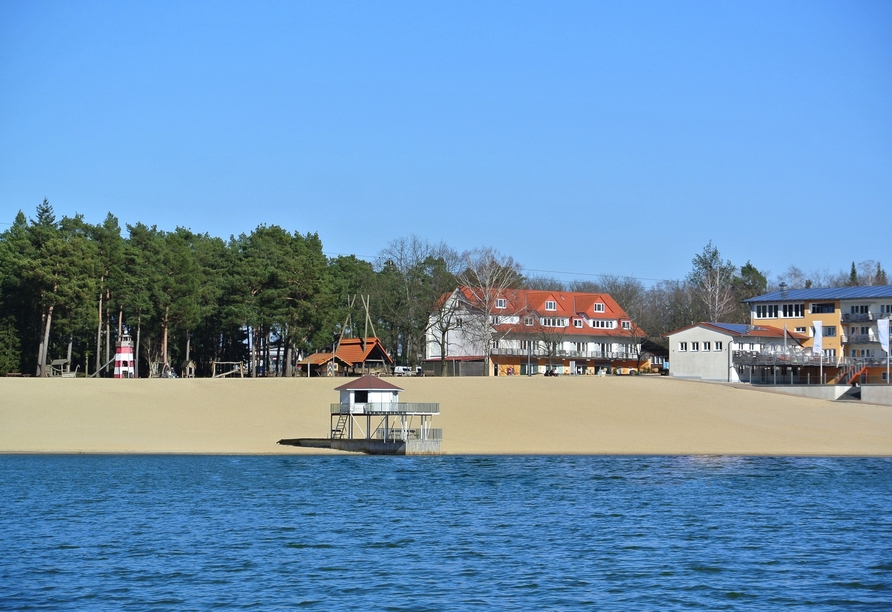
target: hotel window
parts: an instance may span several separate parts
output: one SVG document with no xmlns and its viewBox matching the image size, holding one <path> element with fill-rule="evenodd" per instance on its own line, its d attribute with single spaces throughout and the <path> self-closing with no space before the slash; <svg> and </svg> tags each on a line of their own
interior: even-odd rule
<svg viewBox="0 0 892 612">
<path fill-rule="evenodd" d="M 685 342 L 680 342 L 678 346 L 678 350 L 681 352 L 683 352 L 687 351 L 687 343 Z"/>
<path fill-rule="evenodd" d="M 811 303 L 811 314 L 825 314 L 829 313 L 831 314 L 835 312 L 835 307 L 833 303 Z"/>
<path fill-rule="evenodd" d="M 524 324 L 527 326 L 532 326 L 533 324 L 533 318 L 531 317 L 525 317 L 524 320 Z"/>
<path fill-rule="evenodd" d="M 541 319 L 543 327 L 565 327 L 569 324 L 567 319 L 550 317 L 546 317 Z"/>
<path fill-rule="evenodd" d="M 824 337 L 836 337 L 837 333 L 836 326 L 824 326 L 822 331 Z"/>
<path fill-rule="evenodd" d="M 532 342 L 527 340 L 521 340 L 520 342 L 520 346 L 521 350 L 530 350 L 532 347 Z"/>
<path fill-rule="evenodd" d="M 720 341 L 716 341 L 715 344 L 714 350 L 717 351 L 722 351 L 723 349 L 723 343 Z"/>
<path fill-rule="evenodd" d="M 626 330 L 630 330 L 631 328 L 631 322 L 629 321 L 623 321 L 622 324 L 622 329 Z"/>
<path fill-rule="evenodd" d="M 593 308 L 594 312 L 604 312 L 605 310 L 605 305 L 602 303 L 594 303 Z"/>
<path fill-rule="evenodd" d="M 710 351 L 711 349 L 711 343 L 709 342 L 704 342 L 703 345 L 703 350 L 706 351 Z"/>
<path fill-rule="evenodd" d="M 774 318 L 778 318 L 778 305 L 774 304 L 757 304 L 755 312 L 756 312 L 756 318 L 761 319 Z"/>
<path fill-rule="evenodd" d="M 506 299 L 502 298 L 498 298 L 496 301 L 496 308 L 501 309 L 507 308 L 506 307 Z"/>
<path fill-rule="evenodd" d="M 806 333 L 806 327 L 795 327 L 794 330 L 797 333 Z"/>
<path fill-rule="evenodd" d="M 546 301 L 545 304 L 545 309 L 548 311 L 555 311 L 556 309 L 556 302 L 554 301 Z"/>
<path fill-rule="evenodd" d="M 593 328 L 612 329 L 615 327 L 615 321 L 603 320 L 592 320 L 591 325 Z"/>
<path fill-rule="evenodd" d="M 892 304 L 882 304 L 884 305 L 880 305 L 880 313 L 884 314 L 888 314 L 892 313 Z"/>
<path fill-rule="evenodd" d="M 574 320 L 574 327 L 578 328 L 582 328 L 583 326 L 583 322 L 581 319 L 578 319 Z"/>
<path fill-rule="evenodd" d="M 782 307 L 782 311 L 783 317 L 788 318 L 800 318 L 804 316 L 804 304 L 784 304 Z"/>
<path fill-rule="evenodd" d="M 869 305 L 852 305 L 851 308 L 851 314 L 869 314 Z"/>
<path fill-rule="evenodd" d="M 691 345 L 691 351 L 699 351 L 699 342 L 692 342 Z"/>
<path fill-rule="evenodd" d="M 575 345 L 575 350 L 578 352 L 584 352 L 587 350 L 585 342 L 576 342 Z"/>
</svg>

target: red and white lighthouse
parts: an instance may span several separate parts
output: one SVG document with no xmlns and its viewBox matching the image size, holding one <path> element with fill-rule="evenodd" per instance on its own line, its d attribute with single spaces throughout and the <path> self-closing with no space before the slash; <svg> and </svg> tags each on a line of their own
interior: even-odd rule
<svg viewBox="0 0 892 612">
<path fill-rule="evenodd" d="M 123 334 L 116 344 L 116 348 L 114 370 L 114 378 L 135 378 L 134 359 L 134 352 L 133 343 L 129 335 Z"/>
</svg>

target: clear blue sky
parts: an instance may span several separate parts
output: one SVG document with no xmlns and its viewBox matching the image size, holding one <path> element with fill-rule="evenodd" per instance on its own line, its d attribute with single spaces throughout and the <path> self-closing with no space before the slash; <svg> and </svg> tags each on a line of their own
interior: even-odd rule
<svg viewBox="0 0 892 612">
<path fill-rule="evenodd" d="M 0 222 L 9 223 L 20 208 L 30 216 L 45 196 L 61 216 L 79 212 L 97 223 L 110 211 L 124 224 L 139 221 L 165 229 L 181 226 L 227 238 L 266 223 L 320 234 L 327 252 L 373 256 L 392 238 L 413 234 L 459 248 L 491 245 L 533 269 L 677 279 L 688 272 L 692 256 L 712 239 L 725 257 L 778 273 L 793 263 L 806 269 L 846 267 L 851 260 L 880 259 L 892 270 L 892 2 L 357 2 L 46 2 L 2 0 L 0 4 Z"/>
</svg>

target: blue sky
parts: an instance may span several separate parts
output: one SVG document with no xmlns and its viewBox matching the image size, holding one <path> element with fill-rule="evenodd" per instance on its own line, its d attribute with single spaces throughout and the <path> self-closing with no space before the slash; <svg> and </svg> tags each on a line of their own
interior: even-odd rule
<svg viewBox="0 0 892 612">
<path fill-rule="evenodd" d="M 727 258 L 778 274 L 792 263 L 806 269 L 841 269 L 852 260 L 885 259 L 892 269 L 890 198 L 892 194 L 892 2 L 357 2 L 0 2 L 0 221 L 8 223 L 20 208 L 30 215 L 45 196 L 61 216 L 79 212 L 97 223 L 110 211 L 124 223 L 145 222 L 169 230 L 179 225 L 226 238 L 266 223 L 319 234 L 328 252 L 373 256 L 392 238 L 414 234 L 462 249 L 488 245 L 513 256 L 529 269 L 676 279 L 689 271 L 691 259 L 711 239 Z"/>
</svg>

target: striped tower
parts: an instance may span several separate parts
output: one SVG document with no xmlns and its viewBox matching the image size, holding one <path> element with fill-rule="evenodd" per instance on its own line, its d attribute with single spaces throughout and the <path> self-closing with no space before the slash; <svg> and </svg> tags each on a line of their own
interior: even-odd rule
<svg viewBox="0 0 892 612">
<path fill-rule="evenodd" d="M 135 378 L 134 361 L 134 354 L 133 343 L 130 336 L 125 334 L 121 336 L 120 340 L 116 343 L 116 349 L 114 369 L 114 378 Z"/>
</svg>

